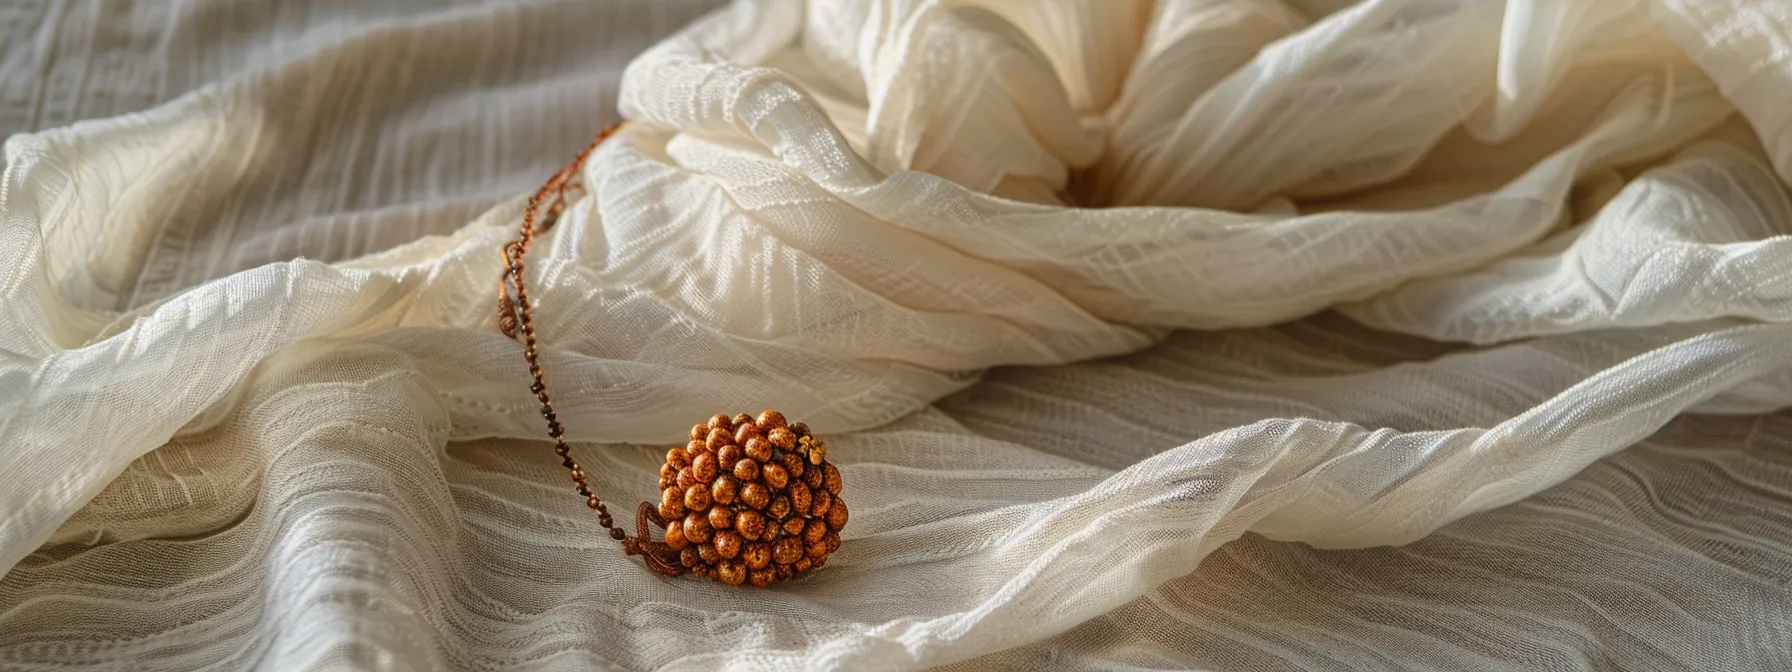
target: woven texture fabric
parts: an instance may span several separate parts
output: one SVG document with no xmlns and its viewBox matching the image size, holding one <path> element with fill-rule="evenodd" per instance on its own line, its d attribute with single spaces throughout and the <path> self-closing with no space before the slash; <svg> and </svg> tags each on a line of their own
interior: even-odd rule
<svg viewBox="0 0 1792 672">
<path fill-rule="evenodd" d="M 0 131 L 8 132 L 0 215 L 0 667 L 475 669 L 990 669 L 1578 669 L 1792 669 L 1792 155 L 1792 9 L 1783 3 L 1712 0 L 1157 0 L 823 0 L 462 3 L 185 1 L 124 6 L 31 1 L 0 11 Z M 824 570 L 766 591 L 654 577 L 600 532 L 543 440 L 519 346 L 495 330 L 499 247 L 515 233 L 525 194 L 617 114 L 632 121 L 585 164 L 581 196 L 534 248 L 529 283 L 555 406 L 597 491 L 629 527 L 667 448 L 709 414 L 776 408 L 827 436 L 853 515 Z"/>
</svg>

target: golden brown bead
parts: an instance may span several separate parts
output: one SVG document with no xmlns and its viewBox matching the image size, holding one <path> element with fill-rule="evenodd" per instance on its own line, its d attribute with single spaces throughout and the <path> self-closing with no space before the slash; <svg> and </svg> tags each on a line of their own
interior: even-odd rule
<svg viewBox="0 0 1792 672">
<path fill-rule="evenodd" d="M 831 463 L 823 464 L 823 487 L 830 493 L 834 495 L 839 495 L 843 487 L 843 479 L 837 467 Z"/>
<path fill-rule="evenodd" d="M 718 463 L 718 467 L 721 471 L 726 472 L 732 470 L 735 466 L 744 456 L 744 451 L 738 445 L 730 444 L 723 447 L 716 452 Z"/>
<path fill-rule="evenodd" d="M 747 424 L 738 425 L 733 436 L 735 444 L 744 446 L 751 439 L 760 436 L 760 429 L 750 422 Z"/>
<path fill-rule="evenodd" d="M 743 541 L 738 533 L 731 530 L 716 532 L 713 544 L 716 548 L 718 554 L 725 558 L 733 558 L 738 556 L 743 546 Z"/>
<path fill-rule="evenodd" d="M 789 429 L 782 427 L 776 427 L 766 431 L 766 438 L 774 447 L 785 450 L 789 450 L 795 447 L 796 443 L 796 436 Z"/>
<path fill-rule="evenodd" d="M 770 490 L 761 483 L 757 482 L 749 482 L 741 489 L 740 500 L 755 509 L 764 509 L 771 501 Z"/>
<path fill-rule="evenodd" d="M 578 467 L 571 468 L 570 474 L 573 481 L 583 483 L 586 479 L 588 474 Z"/>
<path fill-rule="evenodd" d="M 703 544 L 709 542 L 712 536 L 712 529 L 708 522 L 706 514 L 691 512 L 683 520 L 683 531 L 686 538 L 690 543 Z"/>
<path fill-rule="evenodd" d="M 722 475 L 715 478 L 711 486 L 711 498 L 714 503 L 721 505 L 729 505 L 735 501 L 739 492 L 740 482 L 731 475 Z"/>
<path fill-rule="evenodd" d="M 771 564 L 771 554 L 770 545 L 762 542 L 747 544 L 742 551 L 741 558 L 748 568 L 754 570 L 764 569 Z"/>
<path fill-rule="evenodd" d="M 718 565 L 716 571 L 717 579 L 728 585 L 739 585 L 745 582 L 747 577 L 747 572 L 743 563 L 736 561 L 729 561 Z"/>
<path fill-rule="evenodd" d="M 596 495 L 592 495 L 587 498 L 587 507 L 594 510 L 602 508 L 602 502 Z"/>
<path fill-rule="evenodd" d="M 807 515 L 811 509 L 812 503 L 811 492 L 807 486 L 799 481 L 789 484 L 788 493 L 792 509 L 797 515 Z M 689 495 L 687 491 L 687 508 L 700 508 L 691 506 Z"/>
<path fill-rule="evenodd" d="M 721 429 L 713 429 L 708 435 L 706 441 L 706 448 L 711 451 L 719 450 L 722 446 L 727 445 L 732 442 L 732 436 L 728 431 Z"/>
<path fill-rule="evenodd" d="M 767 462 L 772 456 L 773 452 L 772 447 L 768 441 L 758 437 L 752 437 L 743 445 L 745 454 L 747 457 L 760 462 Z"/>
<path fill-rule="evenodd" d="M 701 512 L 709 509 L 712 503 L 709 489 L 701 486 L 694 486 L 684 491 L 684 503 L 687 510 L 694 512 Z"/>
<path fill-rule="evenodd" d="M 676 488 L 667 488 L 662 491 L 662 499 L 657 511 L 664 520 L 673 520 L 685 514 L 682 491 Z"/>
<path fill-rule="evenodd" d="M 735 462 L 732 471 L 735 477 L 741 481 L 746 482 L 757 480 L 761 472 L 760 463 L 754 460 L 748 459 L 743 459 Z"/>
<path fill-rule="evenodd" d="M 788 481 L 788 473 L 782 466 L 772 463 L 767 463 L 762 467 L 761 474 L 761 479 L 774 490 L 782 490 L 786 485 Z"/>
<path fill-rule="evenodd" d="M 727 507 L 721 506 L 714 506 L 708 510 L 706 516 L 712 528 L 718 530 L 731 528 L 734 523 L 734 514 L 732 510 Z"/>
<path fill-rule="evenodd" d="M 835 530 L 843 529 L 847 522 L 849 516 L 846 504 L 843 500 L 836 499 L 828 511 L 826 516 L 829 527 Z"/>
<path fill-rule="evenodd" d="M 778 539 L 772 546 L 772 557 L 774 562 L 786 565 L 797 561 L 804 556 L 804 547 L 800 539 L 792 537 Z"/>
<path fill-rule="evenodd" d="M 839 468 L 825 460 L 823 443 L 799 423 L 790 423 L 774 410 L 756 418 L 743 414 L 730 418 L 718 416 L 692 428 L 690 441 L 682 448 L 668 448 L 659 474 L 662 496 L 656 511 L 665 519 L 663 541 L 655 542 L 649 537 L 628 548 L 637 554 L 651 550 L 650 567 L 672 552 L 692 575 L 736 585 L 750 581 L 761 586 L 820 567 L 840 544 L 840 529 L 848 519 L 848 510 L 838 495 L 843 485 Z M 594 494 L 582 486 L 580 494 L 587 497 L 606 528 L 616 529 Z M 581 478 L 587 474 L 567 455 L 566 466 Z"/>
<path fill-rule="evenodd" d="M 768 431 L 775 428 L 783 428 L 787 427 L 787 422 L 783 414 L 776 410 L 766 409 L 759 415 L 756 423 Z"/>
<path fill-rule="evenodd" d="M 693 478 L 697 483 L 708 484 L 714 480 L 719 472 L 716 456 L 704 452 L 693 459 L 691 467 Z"/>
<path fill-rule="evenodd" d="M 764 516 L 757 511 L 749 509 L 737 512 L 733 525 L 743 536 L 749 539 L 758 539 L 763 537 L 766 529 L 766 522 Z"/>
</svg>

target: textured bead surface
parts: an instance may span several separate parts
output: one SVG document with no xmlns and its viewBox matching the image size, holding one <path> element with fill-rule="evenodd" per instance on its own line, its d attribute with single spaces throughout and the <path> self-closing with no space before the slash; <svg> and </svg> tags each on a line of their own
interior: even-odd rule
<svg viewBox="0 0 1792 672">
<path fill-rule="evenodd" d="M 680 565 L 692 575 L 734 585 L 749 583 L 760 587 L 819 568 L 840 545 L 840 531 L 848 520 L 847 509 L 839 494 L 844 485 L 838 468 L 825 460 L 826 444 L 801 423 L 791 423 L 779 412 L 768 410 L 755 417 L 744 414 L 712 416 L 707 422 L 692 426 L 687 445 L 668 449 L 660 471 L 661 499 L 653 510 L 665 521 L 664 542 L 645 541 L 658 547 L 660 567 Z"/>
<path fill-rule="evenodd" d="M 828 522 L 830 527 L 836 530 L 843 528 L 846 524 L 849 516 L 847 508 L 843 501 L 836 500 L 830 508 L 827 515 Z"/>
<path fill-rule="evenodd" d="M 762 480 L 774 490 L 781 490 L 785 488 L 788 480 L 788 475 L 786 470 L 781 466 L 776 464 L 766 463 L 761 472 Z"/>
<path fill-rule="evenodd" d="M 699 483 L 708 483 L 714 480 L 719 471 L 716 456 L 705 452 L 693 458 L 691 467 L 694 480 Z"/>
<path fill-rule="evenodd" d="M 734 437 L 734 443 L 738 446 L 743 446 L 750 439 L 760 434 L 759 428 L 749 422 L 749 424 L 741 424 L 736 427 Z"/>
<path fill-rule="evenodd" d="M 721 475 L 714 480 L 711 487 L 711 499 L 713 503 L 721 505 L 729 505 L 735 502 L 738 495 L 740 484 L 739 480 L 730 475 Z"/>
<path fill-rule="evenodd" d="M 694 512 L 706 511 L 710 507 L 711 503 L 710 495 L 708 489 L 700 486 L 695 486 L 686 490 L 684 494 L 684 504 L 687 509 Z"/>
<path fill-rule="evenodd" d="M 742 459 L 735 463 L 732 472 L 737 479 L 743 482 L 750 482 L 758 479 L 761 473 L 761 466 L 759 462 L 749 459 Z"/>
<path fill-rule="evenodd" d="M 775 428 L 783 428 L 787 427 L 787 422 L 783 414 L 775 410 L 767 409 L 758 416 L 757 424 L 768 430 Z"/>
<path fill-rule="evenodd" d="M 708 522 L 706 514 L 694 513 L 687 514 L 683 521 L 685 537 L 692 543 L 704 544 L 710 540 L 712 529 Z"/>
<path fill-rule="evenodd" d="M 788 489 L 788 495 L 793 511 L 799 515 L 805 515 L 811 510 L 812 502 L 810 489 L 801 482 L 791 483 Z M 694 508 L 701 508 L 690 505 L 687 496 L 687 507 Z"/>
<path fill-rule="evenodd" d="M 732 470 L 735 466 L 744 456 L 744 452 L 738 445 L 730 444 L 723 447 L 716 452 L 719 468 L 724 471 Z"/>
<path fill-rule="evenodd" d="M 662 499 L 657 511 L 663 519 L 672 520 L 684 515 L 685 511 L 682 491 L 675 487 L 662 489 Z"/>
<path fill-rule="evenodd" d="M 753 570 L 763 569 L 771 565 L 771 552 L 768 544 L 762 542 L 750 543 L 743 549 L 741 557 L 748 567 Z"/>
<path fill-rule="evenodd" d="M 841 475 L 837 468 L 833 464 L 829 463 L 823 465 L 823 487 L 830 493 L 834 495 L 840 494 L 843 484 Z"/>
<path fill-rule="evenodd" d="M 745 582 L 747 574 L 744 564 L 736 561 L 728 561 L 720 564 L 717 569 L 717 579 L 729 585 L 739 585 Z"/>
<path fill-rule="evenodd" d="M 789 450 L 795 447 L 796 443 L 796 436 L 788 428 L 778 427 L 770 430 L 766 432 L 767 439 L 775 449 Z"/>
<path fill-rule="evenodd" d="M 707 519 L 714 530 L 729 529 L 733 527 L 735 516 L 733 510 L 727 507 L 716 506 L 707 511 Z"/>
<path fill-rule="evenodd" d="M 719 555 L 724 558 L 733 558 L 738 556 L 743 546 L 743 541 L 737 533 L 731 530 L 716 532 L 714 543 Z"/>
<path fill-rule="evenodd" d="M 762 463 L 768 461 L 771 457 L 773 452 L 772 447 L 768 441 L 758 437 L 755 437 L 748 440 L 744 446 L 744 452 L 746 456 L 754 460 Z"/>
<path fill-rule="evenodd" d="M 773 561 L 782 564 L 791 564 L 803 557 L 804 548 L 800 540 L 793 537 L 781 538 L 773 544 L 772 551 Z"/>
<path fill-rule="evenodd" d="M 753 509 L 763 509 L 770 504 L 771 500 L 770 490 L 763 483 L 753 482 L 743 487 L 740 500 Z"/>
<path fill-rule="evenodd" d="M 734 526 L 742 535 L 750 539 L 757 539 L 762 537 L 766 528 L 765 519 L 763 515 L 757 511 L 749 509 L 737 513 Z"/>
</svg>

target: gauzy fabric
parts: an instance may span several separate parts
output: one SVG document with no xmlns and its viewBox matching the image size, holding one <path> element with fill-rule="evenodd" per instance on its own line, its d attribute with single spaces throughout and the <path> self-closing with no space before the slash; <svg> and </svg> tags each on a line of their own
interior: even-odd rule
<svg viewBox="0 0 1792 672">
<path fill-rule="evenodd" d="M 29 2 L 0 13 L 6 142 L 0 229 L 0 667 L 19 668 L 692 669 L 1270 669 L 1792 669 L 1792 309 L 1792 4 L 1733 0 L 1088 0 L 787 0 L 704 2 L 368 3 L 183 0 L 108 14 L 100 4 Z M 519 346 L 494 328 L 501 245 L 515 235 L 526 194 L 615 114 L 631 122 L 586 163 L 568 213 L 536 243 L 528 278 L 555 408 L 598 492 L 626 527 L 653 490 L 662 453 L 708 415 L 776 408 L 828 437 L 852 516 L 825 569 L 765 591 L 654 577 L 599 530 L 546 443 Z"/>
</svg>

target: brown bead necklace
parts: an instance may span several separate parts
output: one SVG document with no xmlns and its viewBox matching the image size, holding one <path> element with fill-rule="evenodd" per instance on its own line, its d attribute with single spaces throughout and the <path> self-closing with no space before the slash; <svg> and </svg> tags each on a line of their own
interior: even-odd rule
<svg viewBox="0 0 1792 672">
<path fill-rule="evenodd" d="M 788 423 L 780 412 L 768 409 L 757 416 L 718 414 L 692 427 L 686 447 L 669 449 L 659 475 L 660 503 L 641 502 L 637 510 L 635 537 L 616 526 L 603 500 L 590 490 L 586 473 L 573 456 L 554 411 L 538 350 L 531 303 L 525 283 L 524 260 L 541 218 L 540 231 L 548 230 L 565 211 L 567 193 L 591 153 L 622 126 L 617 124 L 604 129 L 574 160 L 561 168 L 528 199 L 519 236 L 502 248 L 505 267 L 499 283 L 498 322 L 500 332 L 525 344 L 523 352 L 534 380 L 530 388 L 541 404 L 542 417 L 578 493 L 628 555 L 641 555 L 648 569 L 668 579 L 688 572 L 735 586 L 748 582 L 762 587 L 821 567 L 841 542 L 839 533 L 849 519 L 838 468 L 826 460 L 827 445 L 803 423 Z M 665 530 L 663 540 L 652 539 L 649 522 Z M 545 219 L 539 217 L 544 201 L 548 205 Z"/>
</svg>

